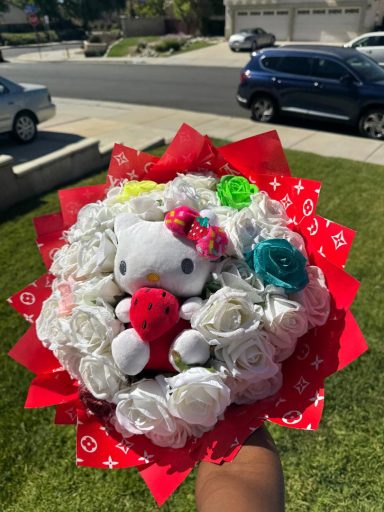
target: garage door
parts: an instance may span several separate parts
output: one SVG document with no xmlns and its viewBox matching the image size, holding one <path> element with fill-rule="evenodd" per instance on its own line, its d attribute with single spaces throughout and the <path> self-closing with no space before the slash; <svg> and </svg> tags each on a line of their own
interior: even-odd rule
<svg viewBox="0 0 384 512">
<path fill-rule="evenodd" d="M 300 41 L 320 41 L 329 42 L 348 41 L 358 34 L 360 15 L 360 9 L 355 7 L 349 8 L 327 8 L 305 9 L 297 9 L 295 14 L 293 40 Z"/>
<path fill-rule="evenodd" d="M 266 31 L 274 34 L 277 40 L 288 40 L 288 26 L 289 14 L 288 10 L 281 9 L 279 10 L 266 10 L 238 11 L 235 16 L 235 33 L 242 29 L 255 28 L 260 27 Z"/>
</svg>

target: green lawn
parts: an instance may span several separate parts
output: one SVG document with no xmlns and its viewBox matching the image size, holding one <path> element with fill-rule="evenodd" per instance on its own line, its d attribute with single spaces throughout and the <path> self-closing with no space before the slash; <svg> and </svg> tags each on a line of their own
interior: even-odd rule
<svg viewBox="0 0 384 512">
<path fill-rule="evenodd" d="M 124 57 L 132 55 L 132 53 L 138 42 L 143 40 L 149 42 L 160 41 L 162 39 L 158 36 L 142 36 L 140 37 L 135 37 L 125 38 L 121 40 L 112 47 L 108 52 L 107 57 Z M 205 41 L 194 41 L 189 44 L 187 44 L 178 50 L 173 52 L 171 55 L 174 55 L 204 48 L 212 45 L 213 43 Z M 170 56 L 167 52 L 163 56 Z M 174 37 L 177 39 L 177 36 Z"/>
<path fill-rule="evenodd" d="M 318 210 L 322 215 L 358 230 L 347 269 L 363 283 L 352 308 L 371 348 L 362 358 L 340 373 L 331 377 L 327 383 L 325 408 L 322 424 L 317 432 L 297 431 L 271 426 L 271 430 L 280 451 L 286 478 L 288 512 L 382 512 L 384 483 L 383 460 L 384 433 L 382 416 L 384 408 L 384 367 L 383 348 L 384 316 L 382 284 L 384 277 L 384 259 L 381 254 L 383 205 L 384 167 L 338 159 L 327 158 L 288 150 L 287 154 L 293 174 L 324 181 Z M 44 270 L 34 243 L 32 218 L 58 209 L 57 194 L 53 192 L 10 209 L 0 228 L 0 262 L 3 272 L 0 278 L 1 300 L 0 304 L 2 349 L 1 353 L 0 486 L 0 511 L 5 512 L 66 512 L 71 511 L 148 512 L 158 510 L 135 469 L 109 471 L 75 467 L 75 433 L 72 427 L 52 425 L 53 410 L 22 410 L 23 404 L 31 374 L 8 358 L 6 353 L 27 328 L 26 323 L 3 300 L 39 276 Z M 194 510 L 194 489 L 195 473 L 191 474 L 163 509 L 175 512 L 190 512 Z M 104 182 L 105 172 L 77 183 L 82 185 Z"/>
</svg>

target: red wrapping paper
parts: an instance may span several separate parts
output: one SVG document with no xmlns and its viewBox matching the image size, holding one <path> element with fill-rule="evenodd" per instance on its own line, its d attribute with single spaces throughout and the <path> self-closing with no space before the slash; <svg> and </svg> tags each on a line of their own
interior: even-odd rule
<svg viewBox="0 0 384 512">
<path fill-rule="evenodd" d="M 323 270 L 332 298 L 331 313 L 326 325 L 311 330 L 299 340 L 294 354 L 283 363 L 284 387 L 274 396 L 247 406 L 230 405 L 225 414 L 225 419 L 199 439 L 191 439 L 183 449 L 162 448 L 154 445 L 144 436 L 135 436 L 125 439 L 109 425 L 85 408 L 78 398 L 78 388 L 50 351 L 44 348 L 37 338 L 33 324 L 10 352 L 10 356 L 36 374 L 29 389 L 26 407 L 56 406 L 55 423 L 60 424 L 76 424 L 77 436 L 77 465 L 107 468 L 137 467 L 158 504 L 162 504 L 186 477 L 197 462 L 202 460 L 216 463 L 231 462 L 249 435 L 267 420 L 286 427 L 313 430 L 319 426 L 324 404 L 324 382 L 327 377 L 348 365 L 367 349 L 365 340 L 349 309 L 360 284 L 343 270 L 355 234 L 352 230 L 316 215 L 316 207 L 321 184 L 315 181 L 292 177 L 277 133 L 272 131 L 216 148 L 207 136 L 203 136 L 185 123 L 177 133 L 161 158 L 117 144 L 114 148 L 105 185 L 59 191 L 62 212 L 34 219 L 38 245 L 44 262 L 49 269 L 55 251 L 64 244 L 63 231 L 76 221 L 78 211 L 88 203 L 103 199 L 106 189 L 124 180 L 148 179 L 163 183 L 173 179 L 178 172 L 202 172 L 213 171 L 220 176 L 227 174 L 241 174 L 284 205 L 291 222 L 290 227 L 300 233 L 305 240 L 310 261 Z M 32 325 L 40 313 L 43 301 L 50 295 L 53 276 L 46 274 L 10 298 L 9 303 Z"/>
</svg>

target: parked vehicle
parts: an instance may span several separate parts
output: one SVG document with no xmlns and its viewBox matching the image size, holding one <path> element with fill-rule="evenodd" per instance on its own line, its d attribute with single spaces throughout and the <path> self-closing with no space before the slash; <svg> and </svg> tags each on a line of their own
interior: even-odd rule
<svg viewBox="0 0 384 512">
<path fill-rule="evenodd" d="M 345 44 L 344 43 L 344 47 L 354 48 L 363 53 L 371 57 L 375 60 L 381 65 L 384 66 L 384 32 L 373 32 L 371 33 L 367 33 L 359 36 Z"/>
<path fill-rule="evenodd" d="M 271 46 L 273 46 L 276 40 L 275 36 L 273 34 L 265 32 L 262 28 L 256 28 L 252 29 L 244 29 L 237 33 L 232 35 L 229 39 L 229 46 L 232 51 L 236 51 L 245 50 L 254 51 L 260 48 Z"/>
<path fill-rule="evenodd" d="M 11 133 L 19 143 L 30 143 L 36 136 L 38 124 L 51 118 L 55 115 L 55 106 L 51 101 L 51 97 L 47 88 L 41 85 L 27 84 L 18 84 L 0 76 L 0 133 Z"/>
<path fill-rule="evenodd" d="M 237 99 L 240 105 L 251 110 L 253 119 L 260 122 L 272 122 L 279 113 L 341 122 L 357 127 L 362 135 L 377 139 L 384 139 L 384 70 L 370 58 L 353 49 L 327 46 L 293 45 L 274 49 L 267 49 L 253 53 L 251 59 L 242 71 L 240 84 L 238 88 Z"/>
</svg>

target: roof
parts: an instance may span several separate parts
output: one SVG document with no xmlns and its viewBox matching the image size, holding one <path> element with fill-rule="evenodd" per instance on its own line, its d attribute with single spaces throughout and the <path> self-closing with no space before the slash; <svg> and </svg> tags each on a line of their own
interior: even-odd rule
<svg viewBox="0 0 384 512">
<path fill-rule="evenodd" d="M 336 56 L 342 59 L 345 59 L 356 55 L 357 50 L 353 48 L 346 48 L 338 46 L 324 45 L 309 45 L 290 44 L 275 48 L 269 48 L 263 49 L 260 53 L 271 55 L 275 54 L 277 55 L 282 54 L 293 53 L 303 53 L 314 54 L 312 53 L 334 56 Z"/>
</svg>

